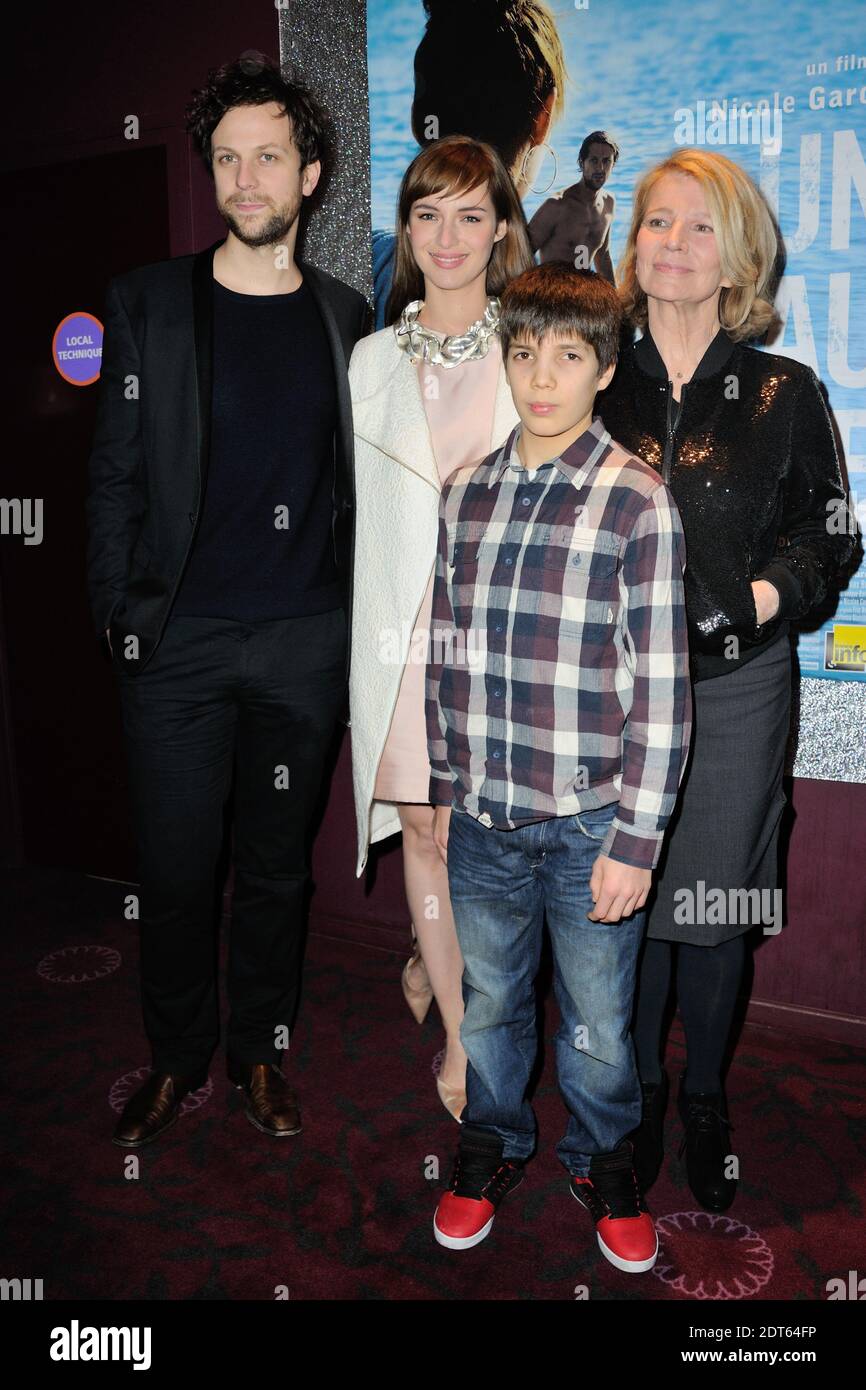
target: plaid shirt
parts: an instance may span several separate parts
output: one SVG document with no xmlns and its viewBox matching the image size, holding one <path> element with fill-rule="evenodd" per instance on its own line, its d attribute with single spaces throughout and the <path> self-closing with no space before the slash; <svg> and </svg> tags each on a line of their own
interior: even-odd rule
<svg viewBox="0 0 866 1390">
<path fill-rule="evenodd" d="M 432 804 L 457 806 L 485 825 L 505 829 L 620 802 L 599 852 L 627 864 L 654 869 L 686 764 L 692 717 L 682 570 L 686 559 L 682 527 L 673 498 L 655 470 L 616 444 L 599 418 L 558 457 L 529 472 L 518 455 L 519 424 L 499 451 L 450 475 L 441 494 L 425 700 Z"/>
</svg>

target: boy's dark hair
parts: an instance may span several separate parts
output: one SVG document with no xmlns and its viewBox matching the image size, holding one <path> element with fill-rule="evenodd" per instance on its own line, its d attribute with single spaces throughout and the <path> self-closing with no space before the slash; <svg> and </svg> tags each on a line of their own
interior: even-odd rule
<svg viewBox="0 0 866 1390">
<path fill-rule="evenodd" d="M 607 143 L 612 149 L 614 166 L 619 158 L 620 150 L 617 142 L 603 130 L 596 130 L 587 135 L 581 145 L 578 156 L 578 163 L 581 164 L 588 155 L 591 143 Z"/>
<path fill-rule="evenodd" d="M 277 102 L 289 118 L 293 142 L 299 152 L 302 167 L 321 159 L 324 175 L 331 144 L 331 123 L 329 115 L 303 83 L 285 79 L 278 66 L 264 54 L 253 52 L 217 69 L 209 70 L 206 85 L 195 92 L 185 112 L 186 127 L 209 173 L 213 179 L 212 142 L 213 132 L 227 111 L 239 106 L 260 105 Z"/>
<path fill-rule="evenodd" d="M 622 317 L 620 302 L 615 288 L 603 277 L 589 270 L 575 268 L 565 261 L 549 261 L 525 271 L 510 282 L 502 293 L 499 332 L 503 358 L 507 357 L 512 342 L 539 342 L 547 336 L 560 337 L 578 336 L 595 349 L 600 373 L 617 360 Z"/>
</svg>

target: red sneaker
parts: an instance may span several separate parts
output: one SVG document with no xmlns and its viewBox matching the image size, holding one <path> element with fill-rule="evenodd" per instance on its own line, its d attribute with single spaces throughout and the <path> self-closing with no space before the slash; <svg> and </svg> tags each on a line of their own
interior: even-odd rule
<svg viewBox="0 0 866 1390">
<path fill-rule="evenodd" d="M 589 1211 L 595 1222 L 599 1246 L 607 1259 L 620 1270 L 635 1273 L 648 1271 L 655 1264 L 658 1252 L 658 1240 L 654 1225 L 638 1186 L 633 1167 L 632 1147 L 630 1141 L 624 1140 L 615 1152 L 592 1157 L 589 1177 L 572 1176 L 570 1182 L 571 1194 Z"/>
<path fill-rule="evenodd" d="M 497 1208 L 502 1198 L 523 1180 L 523 1160 L 502 1158 L 503 1141 L 497 1134 L 469 1128 L 462 1135 L 448 1191 L 441 1197 L 434 1216 L 434 1235 L 438 1243 L 451 1249 L 467 1249 L 479 1243 L 490 1233 Z"/>
</svg>

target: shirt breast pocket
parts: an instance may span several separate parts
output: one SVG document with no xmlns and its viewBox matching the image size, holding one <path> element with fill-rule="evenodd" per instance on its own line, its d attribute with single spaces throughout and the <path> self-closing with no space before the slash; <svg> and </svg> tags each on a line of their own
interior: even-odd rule
<svg viewBox="0 0 866 1390">
<path fill-rule="evenodd" d="M 479 565 L 482 545 L 486 529 L 486 523 L 475 521 L 459 521 L 447 525 L 448 567 L 447 574 L 455 623 L 458 627 L 471 625 L 474 608 L 478 602 L 477 587 L 479 579 Z"/>
<path fill-rule="evenodd" d="M 446 529 L 447 533 L 448 561 L 449 568 L 455 568 L 477 564 L 479 548 L 486 532 L 486 523 L 478 521 L 465 520 L 447 523 Z"/>
<path fill-rule="evenodd" d="M 584 629 L 611 630 L 618 620 L 620 607 L 618 578 L 619 552 L 615 542 L 603 540 L 600 536 L 584 537 L 572 533 L 559 544 L 553 541 L 544 548 L 545 588 L 560 605 L 560 617 L 563 624 Z"/>
</svg>

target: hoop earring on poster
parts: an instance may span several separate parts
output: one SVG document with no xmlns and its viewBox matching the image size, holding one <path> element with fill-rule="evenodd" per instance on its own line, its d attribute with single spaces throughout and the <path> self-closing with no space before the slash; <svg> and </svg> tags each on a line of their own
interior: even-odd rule
<svg viewBox="0 0 866 1390">
<path fill-rule="evenodd" d="M 524 155 L 521 166 L 521 182 L 527 184 L 528 192 L 535 194 L 545 194 L 555 181 L 557 170 L 557 160 L 554 148 L 547 142 L 542 142 L 537 145 L 530 146 Z M 529 183 L 529 177 L 527 171 L 527 164 L 530 158 L 537 150 L 548 149 L 552 157 L 553 171 L 549 183 L 543 188 L 536 188 Z"/>
</svg>

